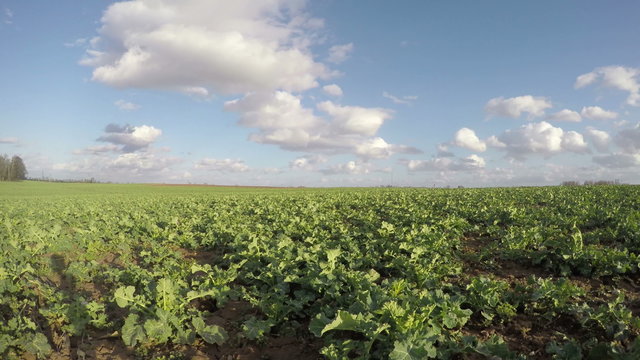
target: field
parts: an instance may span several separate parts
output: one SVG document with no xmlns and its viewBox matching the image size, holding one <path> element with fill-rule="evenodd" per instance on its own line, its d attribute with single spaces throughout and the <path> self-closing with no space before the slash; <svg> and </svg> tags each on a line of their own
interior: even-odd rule
<svg viewBox="0 0 640 360">
<path fill-rule="evenodd" d="M 640 359 L 640 186 L 604 186 L 480 189 L 280 189 L 88 184 L 21 183 L 0 183 L 0 358 L 103 359 L 153 358 L 168 359 L 512 359 Z"/>
</svg>

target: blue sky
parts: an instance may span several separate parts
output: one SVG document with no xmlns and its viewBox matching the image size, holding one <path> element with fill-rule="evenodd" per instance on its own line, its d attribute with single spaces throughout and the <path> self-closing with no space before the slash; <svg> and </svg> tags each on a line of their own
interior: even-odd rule
<svg viewBox="0 0 640 360">
<path fill-rule="evenodd" d="M 102 181 L 298 186 L 457 186 L 554 185 L 566 180 L 614 180 L 637 184 L 640 171 L 640 50 L 638 45 L 640 4 L 636 1 L 401 1 L 271 0 L 262 2 L 193 0 L 69 1 L 2 0 L 0 6 L 0 153 L 22 155 L 31 176 L 73 179 L 93 177 Z"/>
</svg>

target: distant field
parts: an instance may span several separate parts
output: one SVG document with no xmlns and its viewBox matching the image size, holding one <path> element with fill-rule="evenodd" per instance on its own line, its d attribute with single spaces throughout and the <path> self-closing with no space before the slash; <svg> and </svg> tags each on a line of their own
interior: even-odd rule
<svg viewBox="0 0 640 360">
<path fill-rule="evenodd" d="M 581 359 L 640 359 L 640 186 L 612 186 L 476 189 L 290 189 L 22 182 L 0 184 L 0 318 L 0 358 L 103 359 L 153 358 L 168 359 L 415 359 L 438 358 L 467 359 Z"/>
</svg>

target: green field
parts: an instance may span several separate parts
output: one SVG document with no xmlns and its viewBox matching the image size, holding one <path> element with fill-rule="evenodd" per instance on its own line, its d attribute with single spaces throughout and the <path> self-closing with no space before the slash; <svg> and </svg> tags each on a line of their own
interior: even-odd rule
<svg viewBox="0 0 640 360">
<path fill-rule="evenodd" d="M 640 186 L 603 186 L 479 189 L 286 189 L 20 182 L 0 184 L 0 358 L 103 359 L 153 358 L 168 359 L 549 359 L 640 359 Z"/>
</svg>

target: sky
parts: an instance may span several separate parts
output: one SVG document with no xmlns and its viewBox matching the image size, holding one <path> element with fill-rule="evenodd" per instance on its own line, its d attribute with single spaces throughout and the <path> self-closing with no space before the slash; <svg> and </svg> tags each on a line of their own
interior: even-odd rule
<svg viewBox="0 0 640 360">
<path fill-rule="evenodd" d="M 0 154 L 21 155 L 32 178 L 95 179 L 99 181 L 284 186 L 371 186 L 468 187 L 557 185 L 564 181 L 615 180 L 625 183 L 640 183 L 640 2 L 634 0 L 606 1 L 530 1 L 490 0 L 443 1 L 251 0 L 187 0 L 77 1 L 0 0 Z"/>
</svg>

